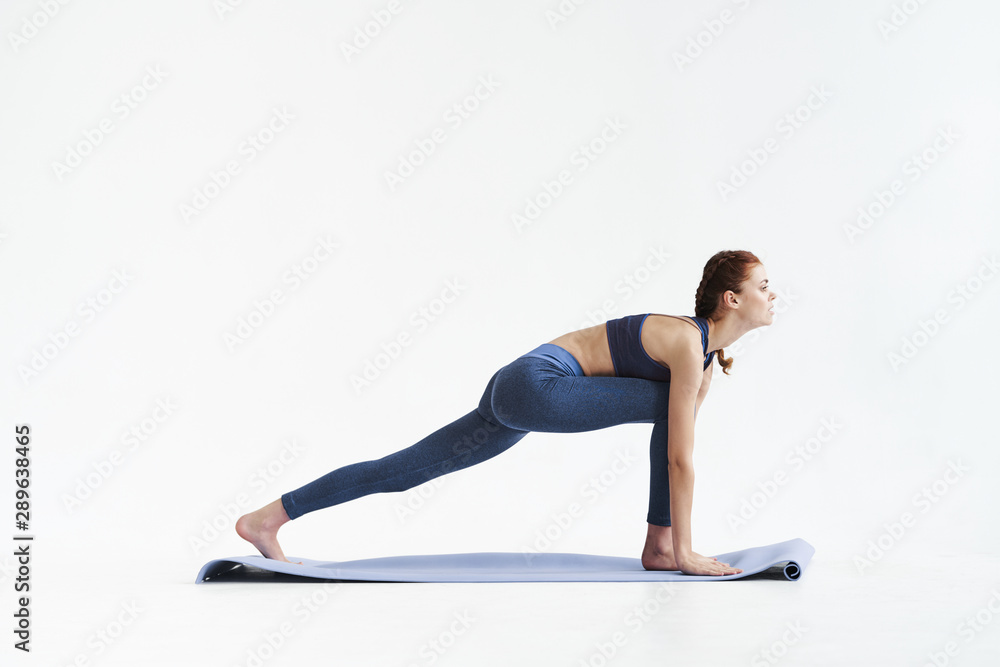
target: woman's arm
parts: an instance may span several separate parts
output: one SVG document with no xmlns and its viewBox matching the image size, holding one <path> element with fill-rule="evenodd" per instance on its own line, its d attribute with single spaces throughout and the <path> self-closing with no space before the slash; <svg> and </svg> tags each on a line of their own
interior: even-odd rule
<svg viewBox="0 0 1000 667">
<path fill-rule="evenodd" d="M 697 332 L 692 330 L 689 334 L 678 337 L 663 350 L 671 371 L 668 408 L 667 447 L 668 470 L 673 549 L 678 564 L 692 555 L 691 516 L 694 483 L 693 453 L 695 416 L 701 393 L 703 379 L 701 342 Z"/>
<path fill-rule="evenodd" d="M 693 328 L 681 335 L 651 341 L 654 351 L 671 369 L 668 410 L 667 449 L 672 549 L 676 565 L 684 574 L 701 575 L 721 575 L 741 573 L 741 569 L 694 552 L 692 548 L 691 519 L 694 484 L 693 454 L 695 417 L 702 401 L 707 393 L 713 368 L 704 369 L 703 352 L 699 332 Z"/>
</svg>

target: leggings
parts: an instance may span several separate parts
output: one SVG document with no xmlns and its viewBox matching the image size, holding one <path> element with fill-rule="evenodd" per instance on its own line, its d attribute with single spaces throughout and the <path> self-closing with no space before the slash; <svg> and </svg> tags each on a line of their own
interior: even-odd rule
<svg viewBox="0 0 1000 667">
<path fill-rule="evenodd" d="M 509 449 L 531 431 L 567 433 L 590 431 L 627 423 L 653 423 L 650 446 L 650 480 L 647 524 L 670 526 L 667 460 L 667 422 L 669 382 L 623 377 L 586 377 L 577 360 L 566 349 L 547 342 L 499 369 L 490 380 L 477 408 L 406 448 L 378 459 L 350 464 L 332 471 L 280 497 L 288 517 L 295 519 L 307 513 L 374 493 L 401 492 L 443 475 L 480 463 Z"/>
</svg>

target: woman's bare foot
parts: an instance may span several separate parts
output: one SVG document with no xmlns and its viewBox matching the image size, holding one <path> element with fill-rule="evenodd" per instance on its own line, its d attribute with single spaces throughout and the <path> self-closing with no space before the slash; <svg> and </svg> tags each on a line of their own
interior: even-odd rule
<svg viewBox="0 0 1000 667">
<path fill-rule="evenodd" d="M 250 542 L 264 557 L 285 562 L 292 562 L 285 557 L 276 537 L 278 530 L 282 525 L 290 520 L 279 498 L 254 512 L 241 516 L 236 523 L 235 528 L 240 537 Z"/>
<path fill-rule="evenodd" d="M 644 550 L 641 559 L 642 566 L 646 570 L 680 570 L 672 552 L 662 553 L 648 552 Z"/>
<path fill-rule="evenodd" d="M 659 551 L 647 545 L 640 559 L 645 570 L 680 570 L 671 547 L 669 550 Z M 717 557 L 705 557 L 698 554 L 693 554 L 702 558 L 706 558 L 710 560 L 717 561 Z M 739 568 L 736 573 L 743 572 Z M 729 565 L 724 563 L 722 565 Z"/>
<path fill-rule="evenodd" d="M 672 526 L 661 526 L 653 524 L 648 524 L 648 529 L 644 547 L 641 558 L 641 563 L 645 570 L 681 570 L 673 553 Z M 713 560 L 718 560 L 714 557 L 709 557 Z"/>
<path fill-rule="evenodd" d="M 668 526 L 660 526 L 653 524 L 648 524 L 648 529 L 646 539 L 641 558 L 642 567 L 646 570 L 675 570 L 679 569 L 673 554 L 672 537 L 672 528 Z"/>
</svg>

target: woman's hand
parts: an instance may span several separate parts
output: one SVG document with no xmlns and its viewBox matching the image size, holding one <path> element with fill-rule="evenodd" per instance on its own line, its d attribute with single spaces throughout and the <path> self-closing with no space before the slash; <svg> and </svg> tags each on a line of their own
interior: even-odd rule
<svg viewBox="0 0 1000 667">
<path fill-rule="evenodd" d="M 727 563 L 719 561 L 713 557 L 707 557 L 694 552 L 690 552 L 682 558 L 677 559 L 678 568 L 683 574 L 700 575 L 715 575 L 720 576 L 725 575 L 742 573 L 742 569 L 731 566 Z"/>
</svg>

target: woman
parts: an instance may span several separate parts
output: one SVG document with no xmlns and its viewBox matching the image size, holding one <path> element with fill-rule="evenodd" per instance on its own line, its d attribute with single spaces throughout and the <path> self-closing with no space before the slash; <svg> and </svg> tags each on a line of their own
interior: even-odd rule
<svg viewBox="0 0 1000 667">
<path fill-rule="evenodd" d="M 723 349 L 752 329 L 771 324 L 773 313 L 767 275 L 758 257 L 747 251 L 721 251 L 708 260 L 695 296 L 694 318 L 653 314 L 627 316 L 566 334 L 536 348 L 497 371 L 490 380 L 477 408 L 409 447 L 376 460 L 351 464 L 333 471 L 238 519 L 236 533 L 253 544 L 265 557 L 288 562 L 275 536 L 281 525 L 304 514 L 373 493 L 405 491 L 447 473 L 482 462 L 510 448 L 531 431 L 569 433 L 595 430 L 626 423 L 652 423 L 648 528 L 641 561 L 646 570 L 675 570 L 694 575 L 730 575 L 743 571 L 693 551 L 690 525 L 694 478 L 692 459 L 695 418 L 711 382 L 714 352 L 726 374 L 734 361 L 724 358 Z"/>
</svg>

